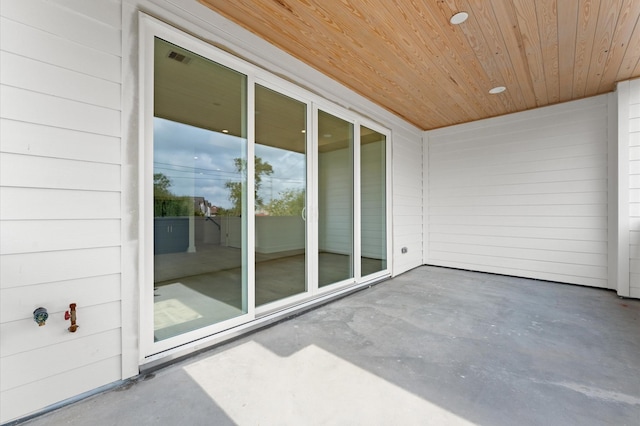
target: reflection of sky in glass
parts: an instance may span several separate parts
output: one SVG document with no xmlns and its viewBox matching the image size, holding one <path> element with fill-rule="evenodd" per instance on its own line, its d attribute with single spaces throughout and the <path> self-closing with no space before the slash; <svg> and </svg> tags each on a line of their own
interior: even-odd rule
<svg viewBox="0 0 640 426">
<path fill-rule="evenodd" d="M 225 186 L 226 181 L 236 182 L 241 180 L 241 174 L 235 169 L 234 158 L 244 158 L 245 139 L 155 117 L 154 122 L 154 173 L 162 173 L 171 180 L 170 190 L 174 195 L 203 197 L 215 206 L 230 208 L 229 191 Z M 262 187 L 260 194 L 266 203 L 286 189 L 303 189 L 305 180 L 305 158 L 304 154 L 256 144 L 256 155 L 273 166 L 273 174 L 262 178 Z"/>
</svg>

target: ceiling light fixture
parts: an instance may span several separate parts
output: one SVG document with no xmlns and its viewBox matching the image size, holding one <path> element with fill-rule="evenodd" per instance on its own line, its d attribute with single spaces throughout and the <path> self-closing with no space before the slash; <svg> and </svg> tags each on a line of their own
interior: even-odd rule
<svg viewBox="0 0 640 426">
<path fill-rule="evenodd" d="M 229 133 L 229 130 L 225 129 L 223 129 L 222 132 L 225 133 Z"/>
<path fill-rule="evenodd" d="M 455 14 L 450 18 L 450 23 L 454 25 L 458 25 L 461 24 L 467 20 L 469 16 L 467 12 L 459 12 Z"/>
<path fill-rule="evenodd" d="M 506 87 L 502 86 L 498 86 L 489 90 L 489 93 L 492 94 L 498 94 L 504 92 L 506 89 Z"/>
</svg>

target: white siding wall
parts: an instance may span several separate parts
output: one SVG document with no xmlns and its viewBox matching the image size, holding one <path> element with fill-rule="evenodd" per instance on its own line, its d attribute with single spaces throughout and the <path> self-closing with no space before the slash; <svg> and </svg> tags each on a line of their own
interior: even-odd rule
<svg viewBox="0 0 640 426">
<path fill-rule="evenodd" d="M 630 288 L 630 297 L 640 298 L 640 80 L 634 80 L 629 83 L 629 116 L 628 129 L 629 187 L 629 245 L 630 263 L 629 268 L 630 274 L 629 278 Z"/>
<path fill-rule="evenodd" d="M 608 104 L 606 95 L 584 100 L 443 129 L 426 133 L 428 160 L 425 164 L 428 175 L 428 226 L 425 262 L 429 264 L 608 288 L 607 228 L 608 224 L 607 205 Z"/>
<path fill-rule="evenodd" d="M 120 199 L 121 6 L 119 1 L 45 0 L 3 0 L 0 11 L 0 201 L 0 357 L 0 422 L 6 422 L 78 394 L 121 379 Z M 78 303 L 78 331 L 70 334 L 63 316 L 70 303 Z M 50 316 L 46 326 L 38 327 L 32 318 L 32 311 L 39 306 L 47 307 Z"/>
<path fill-rule="evenodd" d="M 394 263 L 393 274 L 397 275 L 423 264 L 423 154 L 422 139 L 404 132 L 395 132 L 393 136 L 392 155 L 392 182 L 393 192 L 392 196 L 393 224 L 393 259 Z M 402 248 L 406 248 L 407 252 L 402 254 Z"/>
</svg>

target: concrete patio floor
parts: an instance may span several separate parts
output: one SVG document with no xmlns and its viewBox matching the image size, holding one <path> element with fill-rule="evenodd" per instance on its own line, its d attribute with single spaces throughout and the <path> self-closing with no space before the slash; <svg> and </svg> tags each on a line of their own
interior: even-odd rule
<svg viewBox="0 0 640 426">
<path fill-rule="evenodd" d="M 50 412 L 24 423 L 30 426 L 43 425 L 403 425 L 640 425 L 640 301 L 618 298 L 614 292 L 548 282 L 432 267 L 420 267 L 393 279 L 141 377 L 121 387 Z"/>
</svg>

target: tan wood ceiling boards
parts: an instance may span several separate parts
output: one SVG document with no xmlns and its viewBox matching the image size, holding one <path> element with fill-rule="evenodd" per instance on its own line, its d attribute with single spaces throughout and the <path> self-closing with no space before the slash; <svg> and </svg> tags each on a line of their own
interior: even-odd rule
<svg viewBox="0 0 640 426">
<path fill-rule="evenodd" d="M 640 76 L 640 0 L 232 0 L 199 0 L 205 5 L 390 111 L 423 129 L 431 129 L 582 98 L 612 91 L 616 82 Z M 457 27 L 448 20 L 458 11 L 468 11 L 469 19 Z M 508 89 L 499 95 L 489 95 L 488 90 L 496 86 L 504 86 Z"/>
</svg>

